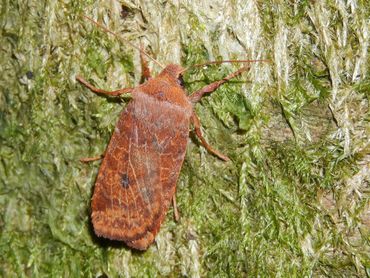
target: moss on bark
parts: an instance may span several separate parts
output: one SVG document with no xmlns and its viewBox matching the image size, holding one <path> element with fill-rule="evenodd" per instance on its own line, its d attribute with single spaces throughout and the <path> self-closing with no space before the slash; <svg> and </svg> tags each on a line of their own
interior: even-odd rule
<svg viewBox="0 0 370 278">
<path fill-rule="evenodd" d="M 369 254 L 369 123 L 368 105 L 370 85 L 369 72 L 369 23 L 370 9 L 367 1 L 329 1 L 220 1 L 216 3 L 212 1 L 107 1 L 103 3 L 58 1 L 5 1 L 1 4 L 0 103 L 0 275 L 5 277 L 42 276 L 95 277 L 105 274 L 110 277 L 125 276 L 228 276 L 271 277 L 313 276 L 348 277 L 370 275 Z M 208 154 L 192 136 L 178 184 L 178 204 L 181 214 L 181 221 L 175 224 L 170 211 L 155 244 L 145 253 L 134 252 L 121 245 L 97 239 L 92 232 L 89 217 L 90 198 L 99 163 L 81 164 L 79 158 L 103 153 L 124 102 L 93 95 L 74 80 L 79 73 L 99 87 L 113 89 L 137 85 L 140 78 L 139 55 L 135 49 L 98 29 L 82 18 L 82 14 L 89 15 L 136 45 L 143 43 L 148 51 L 162 63 L 179 63 L 185 66 L 210 60 L 267 58 L 272 62 L 252 64 L 250 71 L 222 88 L 196 106 L 207 141 L 232 158 L 227 164 Z M 187 90 L 191 92 L 237 69 L 239 65 L 223 65 L 188 71 L 185 77 Z M 161 70 L 151 65 L 155 72 Z"/>
</svg>

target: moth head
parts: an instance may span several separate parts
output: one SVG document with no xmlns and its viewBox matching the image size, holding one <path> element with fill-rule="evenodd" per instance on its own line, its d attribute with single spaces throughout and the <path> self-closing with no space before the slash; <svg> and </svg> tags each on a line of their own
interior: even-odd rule
<svg viewBox="0 0 370 278">
<path fill-rule="evenodd" d="M 182 78 L 182 73 L 184 72 L 184 68 L 178 65 L 174 64 L 169 64 L 171 65 L 166 66 L 164 70 L 162 71 L 161 75 L 166 75 L 172 78 L 176 79 L 177 83 L 181 86 L 183 87 L 184 83 L 183 79 Z"/>
</svg>

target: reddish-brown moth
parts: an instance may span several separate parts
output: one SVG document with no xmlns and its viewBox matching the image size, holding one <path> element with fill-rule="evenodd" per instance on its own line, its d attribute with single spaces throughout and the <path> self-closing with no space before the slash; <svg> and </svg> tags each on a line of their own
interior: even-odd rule
<svg viewBox="0 0 370 278">
<path fill-rule="evenodd" d="M 91 219 L 96 235 L 110 239 L 123 241 L 130 247 L 141 250 L 147 249 L 154 241 L 170 205 L 171 201 L 175 202 L 176 183 L 184 160 L 189 133 L 190 122 L 194 125 L 195 133 L 208 151 L 226 161 L 228 158 L 208 145 L 202 135 L 199 120 L 194 111 L 193 106 L 205 95 L 211 93 L 224 83 L 246 71 L 249 67 L 243 67 L 219 81 L 214 82 L 188 96 L 182 85 L 182 74 L 185 70 L 181 66 L 173 64 L 167 65 L 158 76 L 152 79 L 149 69 L 141 51 L 142 69 L 143 76 L 146 82 L 134 88 L 126 88 L 111 92 L 105 91 L 94 87 L 80 77 L 76 79 L 94 92 L 114 96 L 118 96 L 129 91 L 133 97 L 121 114 L 103 158 L 96 181 L 91 205 L 92 209 Z M 98 26 L 112 33 L 104 27 L 93 21 Z"/>
</svg>

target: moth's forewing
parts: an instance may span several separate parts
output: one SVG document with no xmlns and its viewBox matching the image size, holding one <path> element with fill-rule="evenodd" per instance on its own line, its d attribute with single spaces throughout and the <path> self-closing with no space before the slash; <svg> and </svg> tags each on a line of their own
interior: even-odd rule
<svg viewBox="0 0 370 278">
<path fill-rule="evenodd" d="M 130 246 L 137 249 L 146 249 L 154 240 L 171 202 L 184 158 L 188 139 L 189 125 L 192 109 L 190 103 L 181 106 L 173 98 L 173 92 L 184 95 L 178 98 L 180 102 L 186 100 L 185 92 L 180 92 L 178 87 L 171 91 L 171 85 L 165 90 L 151 86 L 147 87 L 141 86 L 133 92 L 133 98 L 122 113 L 116 126 L 100 168 L 94 190 L 92 201 L 92 221 L 96 235 L 111 239 L 124 241 Z"/>
</svg>

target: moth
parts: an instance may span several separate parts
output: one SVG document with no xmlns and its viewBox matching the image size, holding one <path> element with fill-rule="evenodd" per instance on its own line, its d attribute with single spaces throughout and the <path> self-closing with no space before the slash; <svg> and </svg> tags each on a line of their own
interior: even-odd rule
<svg viewBox="0 0 370 278">
<path fill-rule="evenodd" d="M 188 95 L 183 87 L 182 74 L 187 70 L 177 64 L 171 64 L 165 67 L 156 77 L 152 77 L 145 58 L 146 53 L 141 50 L 142 72 L 145 82 L 133 88 L 126 88 L 110 92 L 95 87 L 79 76 L 76 79 L 92 91 L 96 93 L 112 96 L 118 96 L 124 93 L 130 93 L 132 98 L 120 115 L 102 161 L 96 181 L 91 203 L 91 218 L 94 230 L 97 236 L 125 242 L 127 246 L 140 250 L 145 250 L 153 243 L 172 201 L 174 203 L 175 219 L 177 215 L 175 198 L 176 184 L 184 160 L 189 134 L 190 123 L 194 126 L 195 133 L 204 147 L 211 153 L 223 160 L 228 161 L 228 157 L 211 147 L 202 136 L 199 120 L 194 110 L 194 105 L 204 96 L 213 92 L 224 83 L 247 70 L 248 66 L 243 67 L 220 80 L 212 83 Z M 101 25 L 87 17 L 100 27 Z"/>
</svg>

